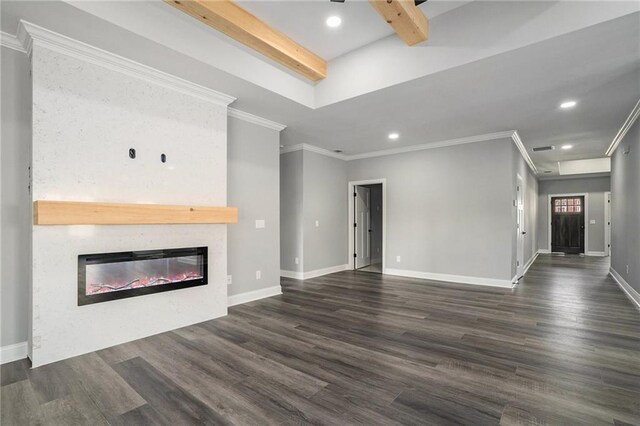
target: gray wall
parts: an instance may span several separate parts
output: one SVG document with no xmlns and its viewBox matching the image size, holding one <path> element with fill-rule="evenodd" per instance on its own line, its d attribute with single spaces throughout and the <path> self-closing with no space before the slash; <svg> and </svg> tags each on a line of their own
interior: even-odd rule
<svg viewBox="0 0 640 426">
<path fill-rule="evenodd" d="M 280 285 L 280 216 L 279 193 L 280 189 L 279 152 L 280 137 L 279 132 L 234 118 L 228 118 L 228 205 L 238 208 L 238 224 L 228 225 L 228 274 L 232 276 L 232 284 L 228 290 L 229 296 L 273 286 Z M 265 220 L 265 228 L 256 229 L 255 220 Z M 261 270 L 261 280 L 256 280 L 256 270 Z"/>
<path fill-rule="evenodd" d="M 636 121 L 619 145 L 612 158 L 611 186 L 612 220 L 612 242 L 611 267 L 632 287 L 640 293 L 640 154 L 640 121 Z M 627 154 L 623 154 L 626 148 L 631 151 Z"/>
<path fill-rule="evenodd" d="M 383 197 L 382 184 L 375 184 L 371 185 L 364 185 L 370 189 L 370 214 L 371 243 L 371 263 L 380 263 L 382 258 L 383 228 Z"/>
<path fill-rule="evenodd" d="M 548 180 L 541 180 L 539 184 L 538 237 L 538 249 L 548 249 L 548 235 L 550 223 L 548 195 L 553 194 L 588 193 L 588 211 L 589 221 L 596 220 L 596 224 L 585 224 L 588 228 L 588 234 L 587 250 L 593 252 L 605 252 L 605 193 L 611 189 L 611 179 L 607 177 L 597 177 L 595 178 L 579 178 Z"/>
<path fill-rule="evenodd" d="M 1 208 L 1 284 L 0 347 L 26 341 L 28 336 L 28 288 L 30 269 L 30 236 L 31 217 L 30 198 L 28 190 L 28 168 L 30 161 L 31 119 L 31 88 L 30 67 L 27 55 L 2 46 L 1 51 L 1 133 L 0 174 L 1 188 L 0 192 Z"/>
<path fill-rule="evenodd" d="M 280 224 L 281 228 L 280 241 L 280 266 L 282 270 L 302 272 L 303 260 L 303 196 L 302 192 L 303 180 L 303 151 L 296 151 L 280 155 Z M 298 264 L 294 261 L 296 257 L 300 260 Z"/>
<path fill-rule="evenodd" d="M 513 162 L 511 139 L 504 139 L 359 160 L 349 162 L 348 181 L 382 178 L 387 179 L 386 256 L 386 268 L 506 280 L 512 278 Z M 401 262 L 396 262 L 396 256 L 401 256 Z"/>
<path fill-rule="evenodd" d="M 308 151 L 303 151 L 303 200 L 304 272 L 342 265 L 348 263 L 347 253 L 348 249 L 348 202 L 347 163 L 342 160 Z M 319 227 L 315 226 L 315 221 L 319 221 Z"/>
</svg>

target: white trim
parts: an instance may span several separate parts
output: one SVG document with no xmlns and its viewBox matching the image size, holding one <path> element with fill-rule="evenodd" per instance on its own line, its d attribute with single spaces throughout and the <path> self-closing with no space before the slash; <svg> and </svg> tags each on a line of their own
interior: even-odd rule
<svg viewBox="0 0 640 426">
<path fill-rule="evenodd" d="M 226 106 L 237 99 L 236 98 L 153 68 L 88 44 L 54 32 L 28 22 L 21 20 L 19 24 L 17 36 L 27 53 L 31 56 L 33 44 L 94 64 L 118 72 L 209 102 Z"/>
<path fill-rule="evenodd" d="M 283 131 L 287 126 L 283 124 L 275 122 L 259 116 L 243 111 L 234 108 L 228 107 L 228 116 L 242 120 L 248 122 L 277 131 Z"/>
<path fill-rule="evenodd" d="M 640 294 L 634 289 L 623 279 L 621 275 L 616 272 L 611 266 L 609 272 L 614 279 L 623 291 L 631 300 L 635 304 L 638 309 L 640 309 Z"/>
<path fill-rule="evenodd" d="M 539 255 L 541 251 L 537 251 L 527 262 L 524 267 L 523 270 L 522 276 L 525 276 L 529 269 L 535 261 Z"/>
<path fill-rule="evenodd" d="M 605 257 L 605 252 L 601 251 L 588 251 L 587 253 L 586 251 L 586 256 L 601 257 Z"/>
<path fill-rule="evenodd" d="M 604 207 L 605 209 L 604 214 L 605 238 L 604 245 L 604 249 L 605 256 L 611 256 L 611 246 L 610 248 L 611 240 L 611 224 L 610 226 L 611 220 L 610 214 L 611 198 L 611 192 L 606 190 L 605 195 L 605 200 Z"/>
<path fill-rule="evenodd" d="M 405 153 L 452 146 L 493 140 L 512 137 L 514 131 L 505 131 L 507 132 L 502 132 L 478 135 L 454 139 L 409 146 L 382 150 L 359 154 L 350 155 L 346 156 L 348 161 L 369 158 Z"/>
<path fill-rule="evenodd" d="M 21 43 L 16 36 L 2 31 L 0 31 L 0 45 L 17 51 L 26 54 L 27 52 Z"/>
<path fill-rule="evenodd" d="M 354 260 L 353 256 L 355 244 L 354 245 L 353 225 L 354 211 L 353 194 L 355 190 L 355 186 L 378 184 L 382 184 L 382 213 L 383 217 L 382 226 L 383 239 L 382 244 L 382 253 L 381 257 L 382 263 L 382 274 L 386 273 L 386 247 L 387 237 L 386 232 L 387 228 L 386 224 L 387 218 L 387 191 L 386 178 L 380 178 L 376 179 L 373 179 L 348 182 L 348 218 L 347 222 L 348 244 L 348 269 L 353 270 L 354 268 Z"/>
<path fill-rule="evenodd" d="M 418 151 L 452 146 L 507 138 L 511 138 L 527 164 L 534 173 L 537 174 L 537 169 L 527 152 L 522 142 L 518 133 L 514 130 L 472 136 L 409 146 L 382 150 L 350 155 L 335 152 L 309 144 L 304 143 L 287 146 L 281 149 L 281 154 L 301 150 L 305 150 L 332 157 L 349 161 L 413 152 Z"/>
<path fill-rule="evenodd" d="M 538 249 L 537 253 L 540 254 L 549 254 L 551 253 L 549 249 Z"/>
<path fill-rule="evenodd" d="M 623 124 L 616 135 L 605 153 L 608 156 L 612 156 L 615 151 L 620 143 L 622 141 L 626 134 L 633 125 L 640 115 L 640 98 L 633 108 Z"/>
<path fill-rule="evenodd" d="M 236 295 L 228 296 L 228 302 L 227 306 L 230 307 L 249 302 L 282 294 L 281 285 L 277 285 L 271 287 L 260 289 L 239 294 Z"/>
<path fill-rule="evenodd" d="M 518 149 L 525 161 L 534 174 L 537 174 L 538 172 L 536 167 L 529 155 L 516 129 L 512 133 L 511 137 L 514 143 Z"/>
<path fill-rule="evenodd" d="M 589 252 L 588 247 L 589 225 L 589 210 L 588 193 L 566 193 L 564 194 L 548 194 L 547 210 L 548 238 L 548 252 L 551 253 L 552 251 L 552 218 L 551 199 L 554 197 L 561 197 L 584 196 L 585 229 L 584 238 L 584 254 L 588 255 Z"/>
<path fill-rule="evenodd" d="M 283 154 L 296 151 L 303 150 L 343 160 L 347 161 L 348 156 L 338 153 L 322 148 L 312 145 L 303 143 L 284 147 L 280 150 L 280 154 Z"/>
<path fill-rule="evenodd" d="M 389 275 L 404 277 L 457 283 L 488 286 L 504 288 L 512 288 L 514 285 L 513 280 L 505 280 L 486 278 L 445 274 L 441 274 L 418 271 L 395 269 L 388 268 L 385 273 Z"/>
<path fill-rule="evenodd" d="M 304 274 L 303 272 L 284 270 L 280 270 L 280 276 L 282 277 L 300 280 L 304 280 Z"/>
<path fill-rule="evenodd" d="M 349 270 L 349 264 L 343 264 L 311 271 L 305 272 L 282 270 L 280 272 L 281 277 L 283 277 L 301 280 L 305 280 L 339 272 Z"/>
<path fill-rule="evenodd" d="M 3 364 L 27 358 L 28 354 L 28 344 L 26 341 L 18 343 L 1 347 L 0 348 L 0 364 Z"/>
</svg>

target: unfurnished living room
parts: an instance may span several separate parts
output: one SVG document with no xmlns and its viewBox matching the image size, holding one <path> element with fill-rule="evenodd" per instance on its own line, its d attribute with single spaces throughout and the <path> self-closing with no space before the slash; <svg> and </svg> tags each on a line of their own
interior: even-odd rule
<svg viewBox="0 0 640 426">
<path fill-rule="evenodd" d="M 640 1 L 335 0 L 0 0 L 0 201 L 0 425 L 70 425 L 640 425 Z"/>
</svg>

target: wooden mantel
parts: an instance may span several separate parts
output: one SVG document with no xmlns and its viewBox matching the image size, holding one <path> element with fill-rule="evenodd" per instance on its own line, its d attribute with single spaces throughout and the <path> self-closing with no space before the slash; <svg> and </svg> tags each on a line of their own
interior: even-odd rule
<svg viewBox="0 0 640 426">
<path fill-rule="evenodd" d="M 229 207 L 196 206 L 186 205 L 127 204 L 117 203 L 55 201 L 38 200 L 34 202 L 34 225 L 82 225 L 86 224 L 103 225 L 148 224 L 214 224 L 237 223 L 237 208 Z"/>
</svg>

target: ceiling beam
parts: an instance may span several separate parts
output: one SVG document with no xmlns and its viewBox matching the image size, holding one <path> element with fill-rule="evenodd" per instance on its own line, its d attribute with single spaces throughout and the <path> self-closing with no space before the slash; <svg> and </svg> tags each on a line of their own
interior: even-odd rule
<svg viewBox="0 0 640 426">
<path fill-rule="evenodd" d="M 317 81 L 326 77 L 326 61 L 297 43 L 276 29 L 270 26 L 230 0 L 163 0 L 198 20 L 275 61 L 313 81 Z"/>
<path fill-rule="evenodd" d="M 369 0 L 370 3 L 394 30 L 397 34 L 407 45 L 411 46 L 427 40 L 428 36 L 428 20 L 420 8 L 416 6 L 414 0 Z"/>
</svg>

